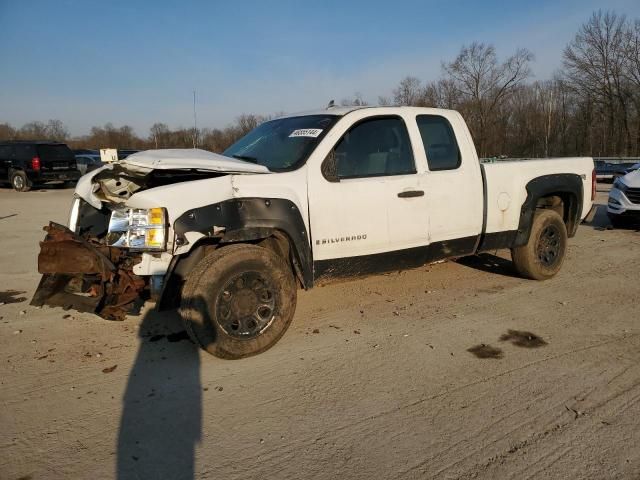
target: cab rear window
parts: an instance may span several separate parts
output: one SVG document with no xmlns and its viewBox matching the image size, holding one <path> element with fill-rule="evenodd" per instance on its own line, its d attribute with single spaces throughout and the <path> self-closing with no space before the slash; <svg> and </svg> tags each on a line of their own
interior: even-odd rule
<svg viewBox="0 0 640 480">
<path fill-rule="evenodd" d="M 73 160 L 74 156 L 71 150 L 65 145 L 38 145 L 38 154 L 41 159 L 50 160 Z"/>
<path fill-rule="evenodd" d="M 26 160 L 30 159 L 36 155 L 35 147 L 31 144 L 17 144 L 13 146 L 13 155 L 15 159 L 22 160 Z"/>
<path fill-rule="evenodd" d="M 461 157 L 460 152 L 453 129 L 447 119 L 441 116 L 435 115 L 418 115 L 416 119 L 425 150 L 430 171 L 450 170 L 459 168 L 461 164 Z"/>
</svg>

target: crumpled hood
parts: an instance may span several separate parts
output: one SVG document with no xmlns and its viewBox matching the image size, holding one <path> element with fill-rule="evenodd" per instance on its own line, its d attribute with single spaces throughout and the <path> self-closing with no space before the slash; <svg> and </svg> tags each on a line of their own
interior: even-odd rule
<svg viewBox="0 0 640 480">
<path fill-rule="evenodd" d="M 219 172 L 236 173 L 269 173 L 268 169 L 261 165 L 254 164 L 237 159 L 199 149 L 163 149 L 161 150 L 149 150 L 136 153 L 129 156 L 125 159 L 118 162 L 118 164 L 151 169 L 195 169 Z"/>
<path fill-rule="evenodd" d="M 165 150 L 148 150 L 131 155 L 123 160 L 105 165 L 81 177 L 76 186 L 75 194 L 96 208 L 101 208 L 103 201 L 116 204 L 123 204 L 134 194 L 143 190 L 159 188 L 164 185 L 220 176 L 244 174 L 264 174 L 271 173 L 266 167 L 198 149 L 167 149 Z"/>
</svg>

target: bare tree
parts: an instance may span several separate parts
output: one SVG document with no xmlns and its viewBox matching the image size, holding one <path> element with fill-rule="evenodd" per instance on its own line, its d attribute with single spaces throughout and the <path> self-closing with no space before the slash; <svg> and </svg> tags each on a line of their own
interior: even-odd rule
<svg viewBox="0 0 640 480">
<path fill-rule="evenodd" d="M 16 138 L 16 130 L 8 123 L 0 123 L 0 141 L 12 140 Z"/>
<path fill-rule="evenodd" d="M 120 127 L 116 127 L 110 122 L 101 127 L 92 127 L 90 135 L 85 138 L 83 143 L 92 148 L 115 148 L 119 149 L 128 148 L 139 148 L 146 147 L 146 143 L 136 135 L 134 130 L 131 126 L 125 125 Z"/>
<path fill-rule="evenodd" d="M 424 98 L 424 92 L 421 85 L 421 81 L 417 77 L 408 76 L 401 80 L 399 86 L 393 90 L 394 104 L 402 106 L 419 106 L 423 104 Z"/>
<path fill-rule="evenodd" d="M 461 98 L 471 128 L 475 135 L 479 150 L 481 155 L 487 155 L 487 134 L 492 122 L 496 120 L 495 114 L 506 98 L 531 75 L 530 64 L 533 59 L 533 54 L 525 49 L 519 49 L 502 63 L 499 62 L 493 46 L 475 42 L 468 46 L 463 46 L 457 57 L 450 63 L 443 63 L 442 67 L 447 79 L 451 81 L 452 87 Z"/>
<path fill-rule="evenodd" d="M 424 89 L 424 106 L 451 109 L 457 108 L 459 101 L 459 95 L 458 95 L 453 81 L 449 79 L 440 79 L 440 80 L 428 83 Z"/>
<path fill-rule="evenodd" d="M 367 106 L 368 104 L 369 103 L 364 100 L 362 93 L 356 91 L 353 98 L 349 98 L 343 99 L 341 101 L 341 105 L 344 106 Z"/>
<path fill-rule="evenodd" d="M 569 83 L 581 96 L 592 98 L 599 108 L 601 114 L 606 120 L 604 127 L 598 129 L 602 137 L 603 147 L 607 150 L 628 153 L 630 146 L 629 112 L 628 107 L 629 94 L 625 90 L 622 83 L 625 60 L 625 42 L 628 38 L 626 34 L 627 27 L 625 17 L 609 12 L 598 11 L 583 25 L 563 53 L 565 74 Z M 617 119 L 622 120 L 623 140 L 616 133 Z"/>
<path fill-rule="evenodd" d="M 548 83 L 536 83 L 534 87 L 536 91 L 536 95 L 537 103 L 542 110 L 543 127 L 544 149 L 544 156 L 549 157 L 549 148 L 553 122 L 557 99 L 555 96 L 555 91 L 552 84 Z"/>
<path fill-rule="evenodd" d="M 27 123 L 20 128 L 18 135 L 20 139 L 28 140 L 47 139 L 47 125 L 40 121 L 33 121 L 28 123 Z"/>
<path fill-rule="evenodd" d="M 624 53 L 624 74 L 626 82 L 629 86 L 630 98 L 635 110 L 636 132 L 634 146 L 635 152 L 640 151 L 640 19 L 636 19 L 627 29 Z"/>
<path fill-rule="evenodd" d="M 166 142 L 167 137 L 169 133 L 169 127 L 164 123 L 154 123 L 150 129 L 150 133 L 149 138 L 153 144 L 155 149 L 159 149 L 159 146 L 164 146 Z"/>
<path fill-rule="evenodd" d="M 252 130 L 265 120 L 260 116 L 252 114 L 241 114 L 236 120 L 237 127 L 239 130 L 239 137 L 247 133 Z"/>
<path fill-rule="evenodd" d="M 69 137 L 69 132 L 64 124 L 61 120 L 56 119 L 52 119 L 47 122 L 46 128 L 46 134 L 47 138 L 58 141 L 66 141 Z"/>
</svg>

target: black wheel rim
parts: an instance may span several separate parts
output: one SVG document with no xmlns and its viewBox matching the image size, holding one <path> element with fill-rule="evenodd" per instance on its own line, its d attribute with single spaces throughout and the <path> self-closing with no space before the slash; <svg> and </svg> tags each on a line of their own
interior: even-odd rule
<svg viewBox="0 0 640 480">
<path fill-rule="evenodd" d="M 560 256 L 561 238 L 559 229 L 554 225 L 547 225 L 543 230 L 538 241 L 537 250 L 537 255 L 540 263 L 546 267 L 551 267 L 556 264 Z"/>
<path fill-rule="evenodd" d="M 241 339 L 252 339 L 264 332 L 275 319 L 276 294 L 272 284 L 262 275 L 257 272 L 244 272 L 229 280 L 219 294 L 216 303 L 216 314 L 218 325 L 230 336 Z"/>
</svg>

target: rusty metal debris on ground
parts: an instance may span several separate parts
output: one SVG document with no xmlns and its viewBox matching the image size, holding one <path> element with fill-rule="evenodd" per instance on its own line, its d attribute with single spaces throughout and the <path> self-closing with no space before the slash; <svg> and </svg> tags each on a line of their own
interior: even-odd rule
<svg viewBox="0 0 640 480">
<path fill-rule="evenodd" d="M 35 306 L 59 306 L 67 309 L 71 308 L 83 312 L 92 312 L 110 320 L 123 320 L 126 314 L 132 310 L 145 287 L 144 279 L 134 274 L 132 268 L 134 262 L 122 249 L 106 246 L 91 237 L 86 238 L 76 234 L 64 226 L 52 222 L 43 229 L 48 233 L 40 245 L 41 249 L 38 259 L 38 270 L 43 276 L 31 302 Z"/>
</svg>

